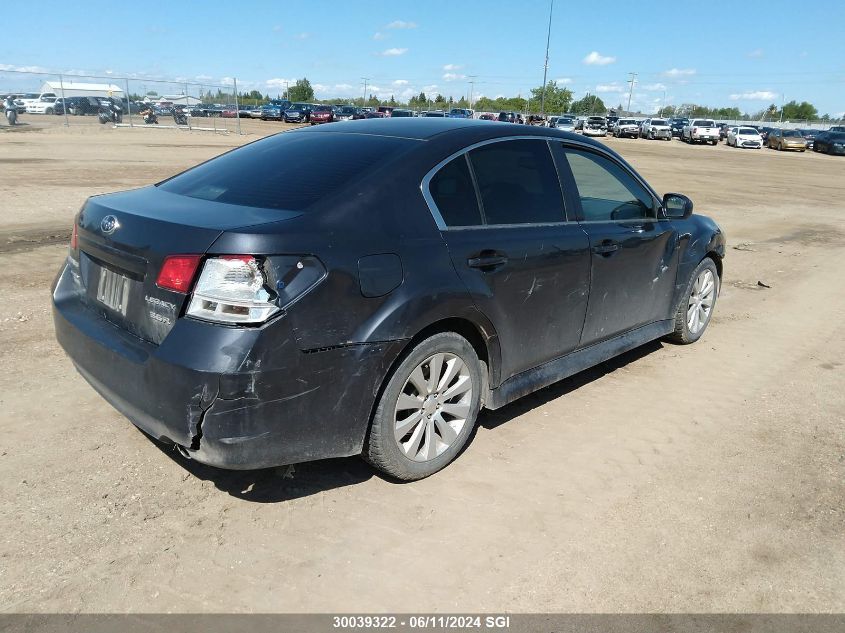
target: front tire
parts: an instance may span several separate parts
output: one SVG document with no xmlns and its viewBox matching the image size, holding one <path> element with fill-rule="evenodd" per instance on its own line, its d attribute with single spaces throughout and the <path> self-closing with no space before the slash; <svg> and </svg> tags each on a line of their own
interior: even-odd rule
<svg viewBox="0 0 845 633">
<path fill-rule="evenodd" d="M 714 261 L 707 256 L 694 270 L 675 316 L 675 329 L 667 338 L 675 343 L 688 344 L 696 342 L 702 336 L 710 321 L 718 297 L 720 281 L 717 268 Z"/>
<path fill-rule="evenodd" d="M 401 480 L 410 481 L 426 477 L 449 465 L 463 448 L 472 432 L 479 411 L 484 383 L 481 363 L 475 351 L 466 339 L 454 333 L 449 332 L 434 335 L 422 341 L 409 352 L 388 378 L 375 411 L 363 455 L 368 462 L 386 474 Z"/>
</svg>

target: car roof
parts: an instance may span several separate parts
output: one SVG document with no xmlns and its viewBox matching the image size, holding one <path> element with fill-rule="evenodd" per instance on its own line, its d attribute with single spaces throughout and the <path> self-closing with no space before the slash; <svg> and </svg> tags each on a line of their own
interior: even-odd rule
<svg viewBox="0 0 845 633">
<path fill-rule="evenodd" d="M 289 131 L 283 134 L 357 134 L 390 137 L 421 141 L 442 141 L 449 146 L 465 146 L 490 139 L 532 136 L 575 140 L 582 145 L 591 145 L 607 151 L 607 146 L 593 139 L 553 128 L 517 124 L 503 125 L 485 120 L 435 117 L 409 117 L 396 119 L 388 118 L 341 122 L 326 126 L 304 127 Z"/>
</svg>

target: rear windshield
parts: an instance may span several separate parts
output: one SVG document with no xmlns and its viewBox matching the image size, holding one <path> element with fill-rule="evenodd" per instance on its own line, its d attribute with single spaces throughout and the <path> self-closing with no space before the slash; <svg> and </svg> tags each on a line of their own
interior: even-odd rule
<svg viewBox="0 0 845 633">
<path fill-rule="evenodd" d="M 710 120 L 695 120 L 692 125 L 694 126 L 705 127 L 715 127 L 714 121 Z"/>
<path fill-rule="evenodd" d="M 411 146 L 415 142 L 400 138 L 351 134 L 289 132 L 266 138 L 227 153 L 159 184 L 162 190 L 194 198 L 250 207 L 301 211 L 334 192 L 376 165 L 383 164 Z"/>
</svg>

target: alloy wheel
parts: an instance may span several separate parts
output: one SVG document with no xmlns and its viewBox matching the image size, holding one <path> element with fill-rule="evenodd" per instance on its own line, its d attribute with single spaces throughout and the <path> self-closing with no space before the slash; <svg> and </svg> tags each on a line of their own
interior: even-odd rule
<svg viewBox="0 0 845 633">
<path fill-rule="evenodd" d="M 716 289 L 715 279 L 712 270 L 706 269 L 699 274 L 690 293 L 687 314 L 687 327 L 690 333 L 694 335 L 701 331 L 707 324 L 710 317 L 714 301 Z"/>
<path fill-rule="evenodd" d="M 456 440 L 466 424 L 473 402 L 472 379 L 467 365 L 459 356 L 449 353 L 436 353 L 418 365 L 411 373 L 400 392 L 394 411 L 394 438 L 403 454 L 411 460 L 423 462 L 434 459 L 448 449 Z"/>
</svg>

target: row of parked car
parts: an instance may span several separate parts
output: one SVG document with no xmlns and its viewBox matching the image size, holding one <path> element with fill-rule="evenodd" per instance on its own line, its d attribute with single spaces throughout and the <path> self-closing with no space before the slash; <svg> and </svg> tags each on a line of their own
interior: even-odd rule
<svg viewBox="0 0 845 633">
<path fill-rule="evenodd" d="M 845 126 L 832 126 L 829 130 L 807 129 L 786 129 L 748 124 L 739 125 L 717 122 L 711 119 L 667 118 L 652 117 L 641 120 L 614 116 L 597 116 L 577 117 L 573 115 L 549 116 L 544 124 L 550 127 L 581 133 L 587 136 L 612 136 L 618 138 L 635 138 L 671 140 L 676 137 L 690 144 L 716 144 L 724 140 L 728 146 L 740 148 L 760 148 L 766 146 L 772 149 L 805 151 L 810 149 L 831 154 L 845 154 Z"/>
</svg>

